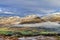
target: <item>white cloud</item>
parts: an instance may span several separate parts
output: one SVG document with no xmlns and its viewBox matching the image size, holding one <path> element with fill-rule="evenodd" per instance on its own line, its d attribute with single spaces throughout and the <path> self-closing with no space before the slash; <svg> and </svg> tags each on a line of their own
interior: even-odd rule
<svg viewBox="0 0 60 40">
<path fill-rule="evenodd" d="M 45 16 L 42 14 L 38 13 L 34 14 L 40 17 Z"/>
<path fill-rule="evenodd" d="M 20 8 L 24 9 L 24 10 L 22 10 L 23 13 L 25 9 L 26 9 L 29 9 L 25 11 L 30 11 L 30 9 L 34 12 L 32 13 L 37 13 L 35 12 L 39 13 L 37 14 L 38 16 L 41 10 L 42 14 L 44 13 L 48 14 L 56 11 L 56 9 L 48 9 L 51 7 L 55 8 L 56 6 L 57 8 L 60 7 L 60 1 L 58 0 L 0 0 L 0 4 L 3 5 L 4 5 L 15 8 L 19 9 Z M 14 13 L 8 12 L 9 13 L 13 14 Z M 42 8 L 44 9 L 39 9 Z M 45 9 L 48 8 L 47 10 Z M 6 11 L 5 13 L 7 13 Z M 0 9 L 0 11 L 1 11 L 1 10 Z"/>
<path fill-rule="evenodd" d="M 0 8 L 0 15 L 1 13 L 6 14 L 15 14 L 15 13 L 8 11 L 4 10 Z"/>
<path fill-rule="evenodd" d="M 30 24 L 24 24 L 14 25 L 12 26 L 23 27 L 36 27 L 47 28 L 56 28 L 60 27 L 60 23 L 59 25 L 57 22 L 42 22 L 44 23 L 40 23 Z"/>
<path fill-rule="evenodd" d="M 60 24 L 56 23 L 58 22 L 44 22 L 46 23 L 41 23 L 40 26 L 47 28 L 55 28 L 60 27 Z"/>
<path fill-rule="evenodd" d="M 54 14 L 60 14 L 60 12 L 54 12 L 56 13 L 51 13 Z"/>
<path fill-rule="evenodd" d="M 40 11 L 41 11 L 48 14 L 54 12 L 56 12 L 56 10 L 50 9 L 45 10 L 47 9 L 40 9 Z"/>
<path fill-rule="evenodd" d="M 53 12 L 48 14 L 44 15 L 46 16 L 50 16 L 55 15 L 60 15 L 60 12 Z"/>
<path fill-rule="evenodd" d="M 60 7 L 60 0 L 45 0 L 45 1 L 47 4 L 45 4 L 51 7 Z M 44 0 L 43 0 L 43 1 L 44 1 Z"/>
<path fill-rule="evenodd" d="M 47 6 L 60 6 L 60 0 L 1 0 L 3 1 L 0 0 L 0 4 L 12 6 L 21 7 L 19 6 L 30 7 L 34 7 L 32 6 L 36 7 L 40 7 L 44 6 L 42 7 Z"/>
<path fill-rule="evenodd" d="M 15 14 L 12 12 L 5 11 L 5 12 L 2 13 L 9 14 Z"/>
</svg>

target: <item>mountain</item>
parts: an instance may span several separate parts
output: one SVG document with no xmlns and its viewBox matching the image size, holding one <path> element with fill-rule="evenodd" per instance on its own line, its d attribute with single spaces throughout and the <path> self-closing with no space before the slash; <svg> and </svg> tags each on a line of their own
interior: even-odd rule
<svg viewBox="0 0 60 40">
<path fill-rule="evenodd" d="M 55 21 L 60 21 L 60 14 L 51 14 L 47 15 L 41 18 L 44 20 L 47 21 L 57 22 Z"/>
<path fill-rule="evenodd" d="M 16 22 L 18 22 L 19 19 L 20 21 L 20 17 L 16 16 L 12 16 L 14 17 L 2 17 L 0 20 L 0 24 L 12 24 Z M 16 24 L 17 24 L 18 23 L 16 23 Z"/>
<path fill-rule="evenodd" d="M 60 14 L 50 14 L 42 17 L 40 17 L 36 15 L 30 15 L 23 17 L 16 16 L 4 17 L 0 17 L 0 24 L 27 24 L 40 23 L 49 21 L 52 22 L 60 22 Z"/>
<path fill-rule="evenodd" d="M 42 20 L 39 16 L 35 15 L 29 15 L 21 19 L 21 24 L 32 23 L 38 23 L 42 22 Z"/>
<path fill-rule="evenodd" d="M 0 24 L 22 24 L 35 23 L 39 23 L 44 21 L 38 16 L 36 15 L 27 15 L 29 16 L 22 17 L 16 16 L 6 17 L 2 17 L 2 19 L 0 19 Z"/>
</svg>

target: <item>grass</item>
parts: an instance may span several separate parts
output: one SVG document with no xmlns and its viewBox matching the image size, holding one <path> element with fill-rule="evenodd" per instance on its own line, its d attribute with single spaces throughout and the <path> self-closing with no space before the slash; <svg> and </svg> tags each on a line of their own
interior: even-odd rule
<svg viewBox="0 0 60 40">
<path fill-rule="evenodd" d="M 44 36 L 45 34 L 57 34 L 55 32 L 51 32 L 43 31 L 39 31 L 35 29 L 36 30 L 18 30 L 12 31 L 14 30 L 9 30 L 9 28 L 3 27 L 5 28 L 0 28 L 0 35 L 4 36 L 2 35 L 6 36 L 11 37 L 17 37 L 17 38 L 25 36 L 26 37 L 27 36 L 31 36 L 38 35 L 39 36 L 43 34 L 43 35 L 45 38 L 46 36 Z M 56 40 L 60 40 L 60 36 L 56 35 L 57 36 L 52 36 L 56 38 L 58 39 Z M 48 35 L 48 37 L 49 37 L 49 36 Z M 46 38 L 46 40 L 47 40 L 47 39 Z"/>
<path fill-rule="evenodd" d="M 55 32 L 40 32 L 40 34 L 58 34 Z"/>
<path fill-rule="evenodd" d="M 50 32 L 44 31 L 32 30 L 18 30 L 12 31 L 14 30 L 9 30 L 9 28 L 5 27 L 4 28 L 0 28 L 0 35 L 4 35 L 11 36 L 30 36 L 39 35 L 44 34 L 42 35 L 49 34 L 57 34 L 54 32 Z"/>
</svg>

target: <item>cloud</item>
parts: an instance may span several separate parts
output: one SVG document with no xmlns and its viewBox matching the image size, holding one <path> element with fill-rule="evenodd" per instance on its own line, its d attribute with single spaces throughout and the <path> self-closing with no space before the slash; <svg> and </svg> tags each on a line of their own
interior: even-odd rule
<svg viewBox="0 0 60 40">
<path fill-rule="evenodd" d="M 9 14 L 15 14 L 12 12 L 5 11 L 5 12 L 2 13 Z"/>
<path fill-rule="evenodd" d="M 51 6 L 60 7 L 60 0 L 47 0 L 47 3 L 48 1 Z"/>
<path fill-rule="evenodd" d="M 60 1 L 58 0 L 0 0 L 0 6 L 5 7 L 9 7 L 6 9 L 11 8 L 13 9 L 10 9 L 14 11 L 18 14 L 16 15 L 23 15 L 32 14 L 43 15 L 49 13 L 56 12 L 58 8 L 60 11 Z M 4 12 L 7 13 L 11 13 L 9 12 Z M 14 9 L 15 7 L 16 9 L 17 10 Z M 12 12 L 11 14 L 13 14 Z"/>
<path fill-rule="evenodd" d="M 41 7 L 48 7 L 48 6 L 50 7 L 50 6 L 52 6 L 57 3 L 57 2 L 55 3 L 55 1 L 54 0 L 51 0 L 51 1 L 50 0 L 2 0 L 2 1 L 0 1 L 0 5 L 6 5 L 11 7 L 24 7 L 24 8 L 41 8 Z M 58 2 L 59 3 L 59 1 Z M 56 0 L 57 1 L 57 0 Z"/>
<path fill-rule="evenodd" d="M 47 28 L 56 28 L 60 27 L 60 24 L 56 23 L 58 22 L 44 22 L 46 23 L 41 23 L 40 26 Z"/>
<path fill-rule="evenodd" d="M 58 10 L 50 9 L 41 9 L 43 8 L 39 9 L 40 11 L 46 14 L 48 14 L 56 12 Z"/>
<path fill-rule="evenodd" d="M 36 27 L 47 28 L 56 28 L 60 27 L 60 23 L 59 25 L 57 22 L 42 22 L 44 23 L 40 23 L 30 24 L 24 24 L 14 25 L 12 26 L 23 27 Z"/>
<path fill-rule="evenodd" d="M 15 13 L 5 10 L 4 11 L 1 7 L 0 10 L 0 14 L 15 14 Z"/>
<path fill-rule="evenodd" d="M 56 12 L 51 14 L 58 14 L 59 16 L 60 12 Z"/>
</svg>

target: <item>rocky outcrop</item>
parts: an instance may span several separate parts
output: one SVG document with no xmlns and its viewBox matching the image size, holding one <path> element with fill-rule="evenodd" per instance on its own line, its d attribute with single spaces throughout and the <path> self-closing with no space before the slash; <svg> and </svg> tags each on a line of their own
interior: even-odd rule
<svg viewBox="0 0 60 40">
<path fill-rule="evenodd" d="M 39 16 L 35 15 L 28 15 L 30 16 L 22 17 L 21 18 L 17 16 L 5 18 L 0 20 L 0 24 L 20 24 L 33 23 L 38 23 L 42 22 L 42 20 Z"/>
<path fill-rule="evenodd" d="M 36 15 L 29 15 L 25 17 L 21 17 L 17 16 L 9 17 L 5 18 L 7 17 L 4 18 L 1 18 L 0 20 L 0 24 L 3 24 L 1 25 L 6 24 L 25 24 L 36 23 L 47 22 L 47 21 L 56 22 L 60 22 L 60 14 L 52 14 L 54 15 L 49 15 L 42 17 L 40 17 Z"/>
<path fill-rule="evenodd" d="M 20 23 L 22 24 L 29 23 L 38 23 L 42 22 L 42 19 L 39 17 L 35 15 L 31 15 L 27 16 L 23 18 L 22 18 Z"/>
<path fill-rule="evenodd" d="M 20 20 L 20 17 L 14 16 L 16 17 L 9 17 L 5 18 L 7 17 L 0 19 L 0 24 L 16 24 L 14 23 L 18 24 L 16 23 L 20 21 L 17 20 Z"/>
<path fill-rule="evenodd" d="M 55 22 L 60 21 L 60 14 L 53 14 L 49 15 L 42 17 L 43 20 L 48 21 Z"/>
</svg>

